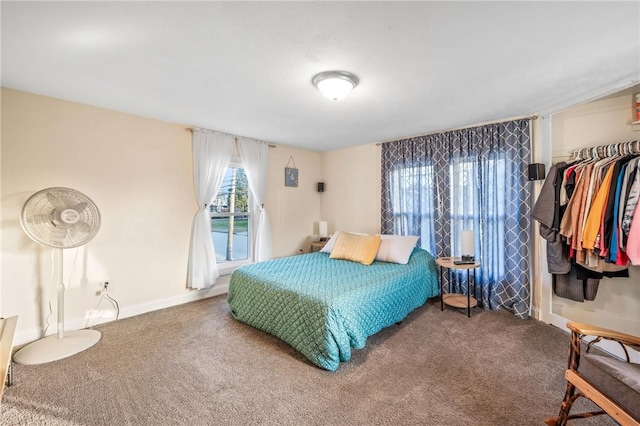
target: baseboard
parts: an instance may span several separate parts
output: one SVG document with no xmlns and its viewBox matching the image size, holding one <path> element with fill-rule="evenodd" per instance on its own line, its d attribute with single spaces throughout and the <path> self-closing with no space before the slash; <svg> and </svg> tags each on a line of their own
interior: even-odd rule
<svg viewBox="0 0 640 426">
<path fill-rule="evenodd" d="M 228 283 L 223 285 L 213 287 L 209 289 L 197 290 L 191 291 L 182 295 L 170 298 L 155 301 L 125 308 L 120 311 L 120 319 L 131 317 L 153 311 L 183 304 L 203 299 L 217 296 L 228 292 Z M 102 323 L 107 322 L 110 320 L 99 322 Z M 92 325 L 98 325 L 96 323 Z"/>
<path fill-rule="evenodd" d="M 224 294 L 228 292 L 228 283 L 221 284 L 208 289 L 190 291 L 181 295 L 169 298 L 157 300 L 137 305 L 121 308 L 118 319 L 122 319 L 127 318 L 158 310 Z M 109 311 L 113 315 L 101 315 L 92 317 L 89 321 L 85 318 L 67 319 L 65 322 L 65 331 L 70 331 L 77 330 L 109 322 L 115 320 L 115 311 Z M 42 338 L 43 327 L 39 327 L 15 333 L 15 346 L 23 345 Z M 57 333 L 55 322 L 47 332 L 47 335 L 52 335 Z"/>
<path fill-rule="evenodd" d="M 531 315 L 533 318 L 537 320 L 541 320 L 541 313 L 540 308 L 536 307 L 532 307 L 531 311 Z"/>
</svg>

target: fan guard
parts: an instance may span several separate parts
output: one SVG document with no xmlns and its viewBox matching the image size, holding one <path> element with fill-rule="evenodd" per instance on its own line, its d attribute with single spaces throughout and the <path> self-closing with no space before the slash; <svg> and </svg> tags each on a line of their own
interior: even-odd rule
<svg viewBox="0 0 640 426">
<path fill-rule="evenodd" d="M 73 248 L 86 244 L 95 237 L 100 226 L 100 214 L 98 208 L 87 196 L 76 190 L 62 187 L 54 187 L 39 191 L 31 196 L 24 205 L 21 216 L 21 224 L 26 234 L 35 241 L 44 245 L 57 248 Z"/>
</svg>

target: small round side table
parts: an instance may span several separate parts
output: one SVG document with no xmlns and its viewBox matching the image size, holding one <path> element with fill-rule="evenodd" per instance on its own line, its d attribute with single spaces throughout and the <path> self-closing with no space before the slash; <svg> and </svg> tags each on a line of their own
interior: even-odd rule
<svg viewBox="0 0 640 426">
<path fill-rule="evenodd" d="M 472 263 L 456 264 L 455 261 L 461 261 L 460 257 L 440 257 L 436 259 L 436 263 L 439 267 L 439 274 L 441 301 L 441 311 L 444 311 L 444 305 L 460 308 L 467 308 L 467 316 L 470 317 L 471 307 L 475 307 L 478 303 L 474 296 L 472 298 L 470 288 L 471 287 L 470 274 L 471 270 L 473 274 L 473 290 L 475 295 L 476 287 L 476 269 L 482 265 L 477 260 Z M 467 292 L 466 296 L 463 294 L 443 293 L 443 269 L 449 270 L 449 276 L 451 276 L 451 270 L 467 270 Z"/>
</svg>

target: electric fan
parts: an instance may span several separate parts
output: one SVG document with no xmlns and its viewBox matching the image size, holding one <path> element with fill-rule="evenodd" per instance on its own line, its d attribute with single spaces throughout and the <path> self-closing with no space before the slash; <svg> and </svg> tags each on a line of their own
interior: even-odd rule
<svg viewBox="0 0 640 426">
<path fill-rule="evenodd" d="M 96 205 L 85 195 L 75 190 L 62 187 L 53 187 L 36 192 L 26 202 L 21 213 L 21 224 L 26 234 L 34 241 L 53 248 L 55 256 L 54 262 L 58 264 L 57 282 L 58 298 L 58 312 L 57 335 L 49 336 L 29 344 L 17 352 L 13 358 L 17 363 L 30 365 L 50 362 L 70 356 L 91 347 L 101 339 L 101 333 L 95 330 L 80 330 L 64 333 L 64 295 L 65 287 L 63 281 L 63 250 L 84 245 L 94 238 L 100 226 L 100 214 Z"/>
</svg>

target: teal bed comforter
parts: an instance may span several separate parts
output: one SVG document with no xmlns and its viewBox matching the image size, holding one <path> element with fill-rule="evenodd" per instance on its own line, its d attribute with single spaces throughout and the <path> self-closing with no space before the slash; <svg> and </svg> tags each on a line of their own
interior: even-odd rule
<svg viewBox="0 0 640 426">
<path fill-rule="evenodd" d="M 318 366 L 334 372 L 341 362 L 351 359 L 351 348 L 363 349 L 367 338 L 384 328 L 403 320 L 411 311 L 425 303 L 427 299 L 439 295 L 437 270 L 433 257 L 423 249 L 415 248 L 407 265 L 375 261 L 369 267 L 352 261 L 330 259 L 328 254 L 318 252 L 276 259 L 244 266 L 233 272 L 229 285 L 228 300 L 232 315 L 238 320 L 276 336 L 289 344 Z"/>
</svg>

